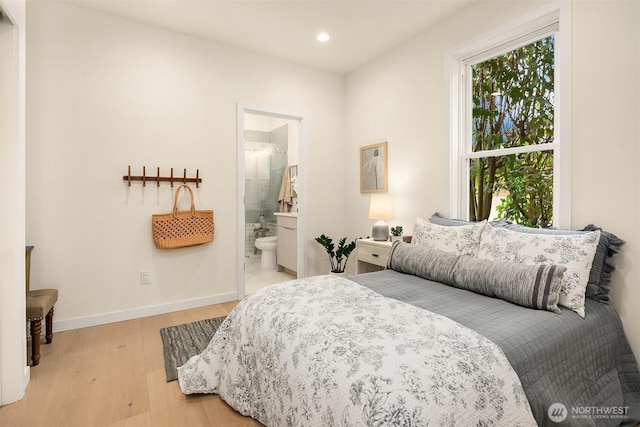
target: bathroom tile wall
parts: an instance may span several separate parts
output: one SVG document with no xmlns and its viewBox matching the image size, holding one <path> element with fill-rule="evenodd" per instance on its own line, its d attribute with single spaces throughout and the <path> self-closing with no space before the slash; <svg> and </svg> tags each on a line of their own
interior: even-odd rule
<svg viewBox="0 0 640 427">
<path fill-rule="evenodd" d="M 254 230 L 254 223 L 247 223 L 245 227 L 245 255 L 247 258 L 252 257 L 261 257 L 261 251 L 255 248 L 255 244 L 256 234 Z M 267 222 L 267 230 L 264 236 L 276 236 L 276 224 L 271 222 Z"/>
</svg>

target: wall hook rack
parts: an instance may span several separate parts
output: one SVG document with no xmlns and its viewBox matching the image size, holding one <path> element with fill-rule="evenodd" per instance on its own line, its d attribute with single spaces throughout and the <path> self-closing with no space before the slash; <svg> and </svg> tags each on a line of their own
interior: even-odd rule
<svg viewBox="0 0 640 427">
<path fill-rule="evenodd" d="M 131 186 L 131 181 L 142 181 L 144 187 L 146 185 L 147 181 L 156 182 L 157 187 L 160 187 L 160 182 L 170 182 L 172 188 L 175 183 L 187 184 L 185 183 L 195 183 L 197 188 L 199 188 L 199 183 L 203 182 L 199 175 L 199 169 L 196 169 L 196 174 L 195 178 L 187 177 L 187 169 L 183 169 L 183 177 L 174 177 L 174 168 L 170 168 L 170 176 L 168 177 L 160 175 L 160 167 L 157 167 L 156 176 L 146 176 L 146 167 L 143 165 L 143 171 L 141 176 L 137 176 L 131 175 L 131 167 L 129 164 L 127 175 L 123 175 L 123 180 L 127 182 L 128 186 Z"/>
</svg>

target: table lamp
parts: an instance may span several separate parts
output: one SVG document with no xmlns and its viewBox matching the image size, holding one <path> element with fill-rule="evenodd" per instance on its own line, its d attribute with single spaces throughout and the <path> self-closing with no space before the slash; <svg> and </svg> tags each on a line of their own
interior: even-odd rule
<svg viewBox="0 0 640 427">
<path fill-rule="evenodd" d="M 372 195 L 370 205 L 368 218 L 378 220 L 374 225 L 372 231 L 372 236 L 375 241 L 387 241 L 389 236 L 389 227 L 384 220 L 388 220 L 392 218 L 392 205 L 390 196 L 386 195 Z"/>
</svg>

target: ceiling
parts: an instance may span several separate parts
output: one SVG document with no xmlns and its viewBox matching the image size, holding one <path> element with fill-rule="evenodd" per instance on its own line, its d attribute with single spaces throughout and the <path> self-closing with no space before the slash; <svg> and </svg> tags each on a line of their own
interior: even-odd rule
<svg viewBox="0 0 640 427">
<path fill-rule="evenodd" d="M 74 5 L 177 31 L 319 69 L 345 74 L 355 69 L 404 41 L 416 36 L 431 25 L 438 22 L 476 0 L 305 0 L 272 1 L 266 0 L 64 0 Z M 321 30 L 331 34 L 331 39 L 325 43 L 318 42 L 315 37 Z"/>
</svg>

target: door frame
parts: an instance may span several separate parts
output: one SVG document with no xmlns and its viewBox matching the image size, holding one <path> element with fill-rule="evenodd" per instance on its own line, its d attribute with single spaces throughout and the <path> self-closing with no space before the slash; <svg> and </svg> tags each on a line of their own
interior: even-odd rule
<svg viewBox="0 0 640 427">
<path fill-rule="evenodd" d="M 237 134 L 236 138 L 237 152 L 237 232 L 238 236 L 237 245 L 237 299 L 241 300 L 245 294 L 245 222 L 246 218 L 245 209 L 245 163 L 244 136 L 245 114 L 251 114 L 284 119 L 298 122 L 298 175 L 297 184 L 299 189 L 298 198 L 298 223 L 297 246 L 297 278 L 306 277 L 306 243 L 308 230 L 307 214 L 307 179 L 308 173 L 307 160 L 306 127 L 303 115 L 281 111 L 276 109 L 252 106 L 237 103 Z"/>
<path fill-rule="evenodd" d="M 23 398 L 26 387 L 30 379 L 30 369 L 27 364 L 25 306 L 25 133 L 25 65 L 26 61 L 25 36 L 25 3 L 0 0 L 0 10 L 4 16 L 0 26 L 0 177 L 3 181 L 3 189 L 0 193 L 0 213 L 2 234 L 5 238 L 0 245 L 3 256 L 0 262 L 0 406 L 12 403 Z"/>
</svg>

